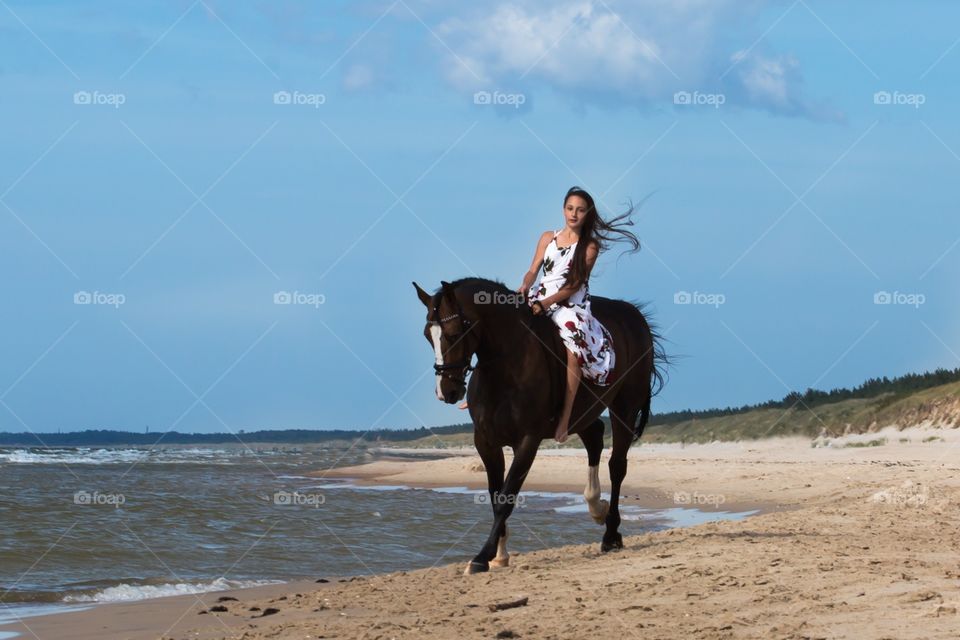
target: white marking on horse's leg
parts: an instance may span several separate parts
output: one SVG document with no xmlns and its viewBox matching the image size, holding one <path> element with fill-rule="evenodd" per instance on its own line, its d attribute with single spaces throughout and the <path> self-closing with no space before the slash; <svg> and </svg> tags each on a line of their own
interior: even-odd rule
<svg viewBox="0 0 960 640">
<path fill-rule="evenodd" d="M 433 323 L 430 328 L 430 333 L 434 348 L 435 354 L 435 361 L 437 365 L 443 365 L 443 360 L 441 346 L 441 326 L 437 323 Z M 436 395 L 438 399 L 442 401 L 444 399 L 441 390 L 441 384 L 442 376 L 438 373 L 436 376 Z"/>
<path fill-rule="evenodd" d="M 500 537 L 498 541 L 497 552 L 495 558 L 490 561 L 490 565 L 494 567 L 505 567 L 509 565 L 509 554 L 506 547 L 509 536 L 508 528 L 504 524 L 504 536 Z"/>
<path fill-rule="evenodd" d="M 609 503 L 605 500 L 600 500 L 599 465 L 588 466 L 588 474 L 587 483 L 583 493 L 590 515 L 596 523 L 601 524 L 604 522 L 609 510 Z"/>
</svg>

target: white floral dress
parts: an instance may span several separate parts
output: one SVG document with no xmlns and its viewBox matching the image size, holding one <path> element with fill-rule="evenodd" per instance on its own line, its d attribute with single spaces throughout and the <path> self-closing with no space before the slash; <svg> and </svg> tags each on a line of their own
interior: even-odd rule
<svg viewBox="0 0 960 640">
<path fill-rule="evenodd" d="M 594 384 L 604 386 L 612 382 L 611 376 L 615 363 L 615 356 L 611 337 L 608 330 L 592 315 L 588 280 L 575 293 L 565 300 L 551 305 L 545 310 L 559 329 L 560 335 L 567 349 L 577 354 L 584 379 Z M 562 288 L 574 254 L 576 243 L 560 248 L 557 243 L 558 229 L 545 251 L 540 282 L 531 286 L 528 292 L 529 303 L 542 299 L 555 293 Z"/>
</svg>

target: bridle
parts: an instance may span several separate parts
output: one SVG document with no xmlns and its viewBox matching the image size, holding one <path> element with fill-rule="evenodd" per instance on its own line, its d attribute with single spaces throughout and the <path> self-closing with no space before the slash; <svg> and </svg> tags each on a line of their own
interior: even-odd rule
<svg viewBox="0 0 960 640">
<path fill-rule="evenodd" d="M 457 383 L 464 384 L 467 374 L 476 368 L 470 363 L 471 355 L 452 363 L 434 364 L 434 369 L 437 375 Z M 434 304 L 432 316 L 439 318 L 435 322 L 442 326 L 446 322 L 459 319 L 460 323 L 460 330 L 455 336 L 454 343 L 459 342 L 476 323 L 464 316 L 461 306 L 455 295 L 451 295 L 456 306 L 456 312 L 445 317 L 439 317 L 439 302 Z"/>
</svg>

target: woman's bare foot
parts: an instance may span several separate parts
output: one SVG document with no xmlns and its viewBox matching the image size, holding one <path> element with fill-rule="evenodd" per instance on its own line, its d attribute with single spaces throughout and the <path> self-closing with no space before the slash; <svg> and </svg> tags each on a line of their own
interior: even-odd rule
<svg viewBox="0 0 960 640">
<path fill-rule="evenodd" d="M 568 425 L 559 425 L 555 434 L 555 439 L 558 443 L 562 444 L 567 440 L 568 436 L 567 429 L 568 431 Z"/>
<path fill-rule="evenodd" d="M 458 404 L 458 408 L 462 410 L 468 408 L 468 404 L 467 401 L 463 401 L 459 406 Z"/>
</svg>

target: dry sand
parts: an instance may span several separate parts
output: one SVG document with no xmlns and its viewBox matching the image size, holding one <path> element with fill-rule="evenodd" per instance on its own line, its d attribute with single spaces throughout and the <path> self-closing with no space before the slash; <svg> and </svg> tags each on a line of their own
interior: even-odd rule
<svg viewBox="0 0 960 640">
<path fill-rule="evenodd" d="M 632 450 L 625 492 L 647 504 L 677 506 L 677 502 L 722 499 L 724 510 L 761 507 L 764 513 L 745 519 L 627 537 L 623 551 L 601 555 L 598 544 L 602 529 L 584 517 L 584 527 L 596 527 L 598 543 L 512 555 L 511 566 L 475 576 L 461 576 L 466 559 L 436 568 L 372 576 L 328 584 L 300 583 L 232 592 L 223 612 L 204 613 L 223 593 L 100 606 L 87 611 L 31 619 L 3 630 L 23 632 L 25 638 L 248 638 L 644 638 L 960 638 L 960 430 L 910 429 L 833 441 L 834 447 L 812 447 L 810 441 L 797 439 L 706 445 L 645 445 Z M 319 475 L 357 478 L 386 484 L 483 486 L 484 476 L 472 451 L 439 460 L 390 460 Z M 543 450 L 525 488 L 581 491 L 586 459 L 579 452 Z M 842 447 L 842 444 L 887 437 L 883 446 Z M 527 598 L 524 605 L 491 612 L 490 605 Z M 278 612 L 257 618 L 270 607 Z"/>
</svg>

